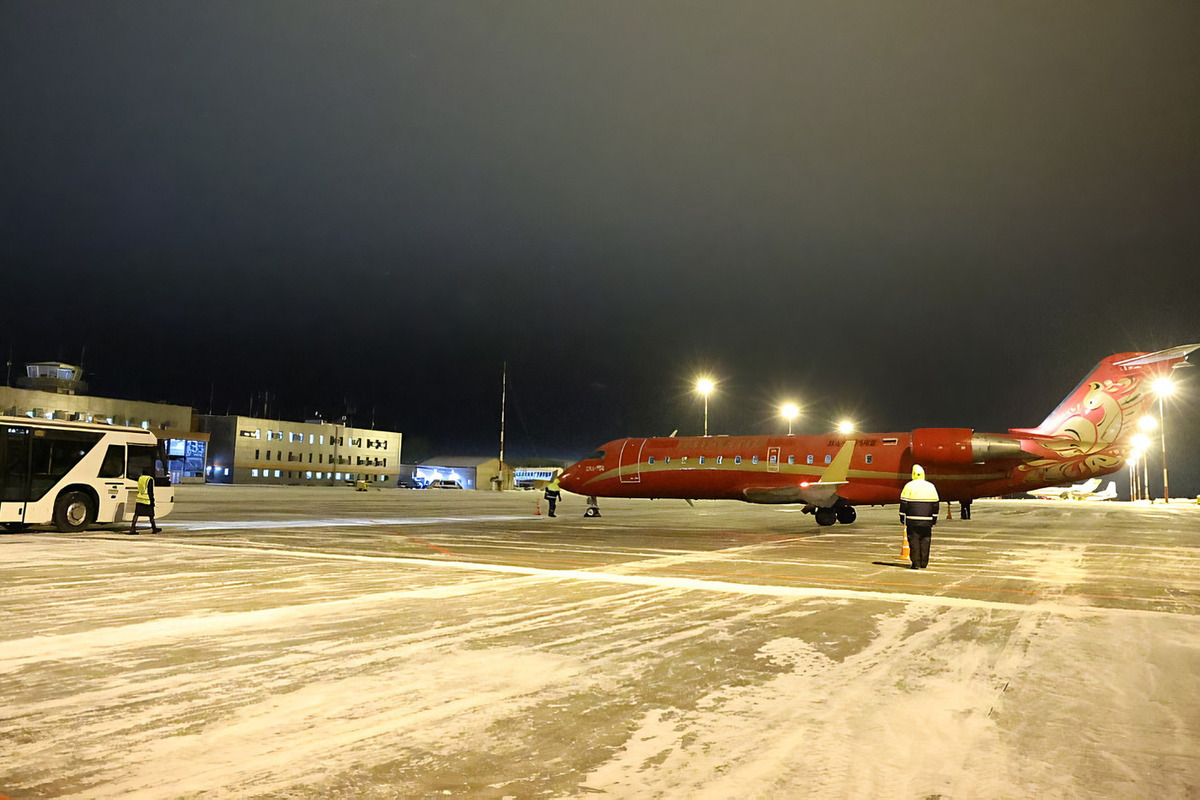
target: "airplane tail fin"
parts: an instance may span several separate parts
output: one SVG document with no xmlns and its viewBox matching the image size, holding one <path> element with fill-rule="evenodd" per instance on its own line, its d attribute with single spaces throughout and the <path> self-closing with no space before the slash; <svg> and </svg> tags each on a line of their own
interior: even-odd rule
<svg viewBox="0 0 1200 800">
<path fill-rule="evenodd" d="M 1012 429 L 1012 434 L 1047 440 L 1069 440 L 1085 445 L 1105 447 L 1116 443 L 1136 432 L 1137 421 L 1148 412 L 1156 396 L 1152 389 L 1153 383 L 1176 368 L 1189 365 L 1186 360 L 1187 355 L 1200 348 L 1200 343 L 1147 353 L 1123 353 L 1106 357 L 1038 427 L 1030 429 Z"/>
</svg>

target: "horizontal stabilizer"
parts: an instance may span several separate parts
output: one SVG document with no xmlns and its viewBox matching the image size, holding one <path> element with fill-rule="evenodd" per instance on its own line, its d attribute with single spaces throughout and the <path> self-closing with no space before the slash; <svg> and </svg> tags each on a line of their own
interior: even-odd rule
<svg viewBox="0 0 1200 800">
<path fill-rule="evenodd" d="M 1178 346 L 1114 362 L 1117 367 L 1128 367 L 1143 366 L 1166 361 L 1172 361 L 1184 358 L 1192 352 L 1200 348 L 1200 344 Z"/>
</svg>

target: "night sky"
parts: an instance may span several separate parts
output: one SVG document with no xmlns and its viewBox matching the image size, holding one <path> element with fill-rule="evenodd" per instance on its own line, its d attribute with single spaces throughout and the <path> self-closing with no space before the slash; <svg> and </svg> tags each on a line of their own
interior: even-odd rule
<svg viewBox="0 0 1200 800">
<path fill-rule="evenodd" d="M 709 406 L 712 433 L 785 432 L 777 404 L 791 398 L 805 407 L 796 432 L 824 431 L 843 414 L 876 431 L 947 425 L 994 431 L 1038 424 L 1102 356 L 1200 341 L 1200 5 L 1186 2 L 662 2 L 472 2 L 6 2 L 0 6 L 0 343 L 16 362 L 83 359 L 92 393 L 245 413 L 269 393 L 271 416 L 341 418 L 404 432 L 407 456 L 497 451 L 502 363 L 509 362 L 508 455 L 572 458 L 621 435 L 700 434 L 703 406 L 690 385 L 705 370 L 719 382 Z M 1191 376 L 1166 410 L 1174 494 L 1200 493 L 1200 379 Z"/>
</svg>

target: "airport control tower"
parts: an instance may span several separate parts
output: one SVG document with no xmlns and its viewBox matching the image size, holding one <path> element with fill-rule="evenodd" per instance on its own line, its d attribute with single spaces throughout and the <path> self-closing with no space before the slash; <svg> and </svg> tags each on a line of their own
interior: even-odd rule
<svg viewBox="0 0 1200 800">
<path fill-rule="evenodd" d="M 69 395 L 86 394 L 88 386 L 82 379 L 83 372 L 82 367 L 59 362 L 40 362 L 26 364 L 26 377 L 17 379 L 19 388 Z"/>
</svg>

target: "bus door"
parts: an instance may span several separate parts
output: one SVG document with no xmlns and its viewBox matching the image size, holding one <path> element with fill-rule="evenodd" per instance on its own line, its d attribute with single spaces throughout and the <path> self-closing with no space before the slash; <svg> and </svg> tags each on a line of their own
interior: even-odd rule
<svg viewBox="0 0 1200 800">
<path fill-rule="evenodd" d="M 31 429 L 23 427 L 7 425 L 0 429 L 0 522 L 11 523 L 23 523 L 25 518 L 25 509 L 30 493 L 30 451 Z"/>
<path fill-rule="evenodd" d="M 646 439 L 627 439 L 623 442 L 619 457 L 619 473 L 621 483 L 640 483 L 640 470 L 641 454 L 646 442 Z"/>
</svg>

